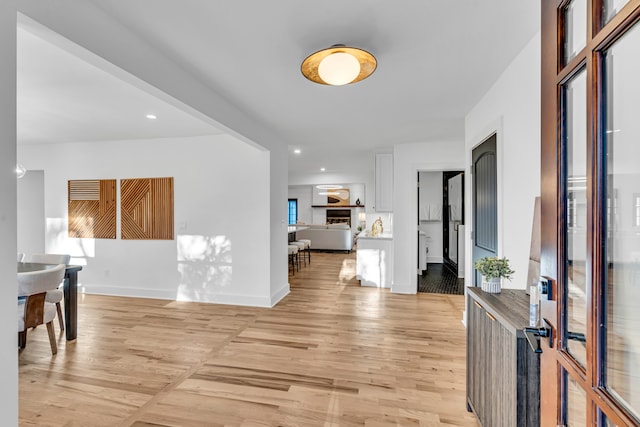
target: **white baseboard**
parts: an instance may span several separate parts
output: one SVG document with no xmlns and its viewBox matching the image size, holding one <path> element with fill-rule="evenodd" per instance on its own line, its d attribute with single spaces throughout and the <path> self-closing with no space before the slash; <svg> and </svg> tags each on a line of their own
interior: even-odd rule
<svg viewBox="0 0 640 427">
<path fill-rule="evenodd" d="M 266 296 L 265 297 L 246 295 L 232 294 L 212 293 L 199 300 L 183 298 L 178 298 L 178 290 L 174 291 L 155 289 L 115 287 L 111 286 L 81 284 L 78 293 L 139 298 L 152 298 L 156 299 L 188 301 L 232 305 L 259 307 L 264 307 L 268 308 L 272 307 L 289 293 L 289 287 L 288 283 L 271 298 Z"/>
<path fill-rule="evenodd" d="M 276 292 L 271 298 L 271 303 L 270 307 L 274 307 L 276 305 L 285 297 L 290 293 L 290 284 L 286 283 L 283 287 Z"/>
<path fill-rule="evenodd" d="M 83 284 L 78 289 L 78 293 L 112 296 L 130 297 L 139 298 L 146 298 L 172 300 L 177 300 L 177 291 L 172 291 L 155 289 L 133 288 L 128 288 L 98 285 L 91 285 Z"/>
</svg>

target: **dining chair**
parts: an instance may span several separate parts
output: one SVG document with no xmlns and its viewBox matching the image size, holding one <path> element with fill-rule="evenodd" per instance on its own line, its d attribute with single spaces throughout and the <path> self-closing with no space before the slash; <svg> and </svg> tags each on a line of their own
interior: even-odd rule
<svg viewBox="0 0 640 427">
<path fill-rule="evenodd" d="M 28 262 L 50 264 L 63 264 L 68 265 L 70 261 L 70 255 L 66 254 L 53 254 L 34 253 L 24 256 L 24 262 Z M 57 312 L 60 327 L 63 332 L 64 330 L 64 320 L 61 307 L 61 302 L 64 297 L 64 292 L 58 287 L 47 292 L 46 298 L 46 302 L 55 304 Z M 61 281 L 61 284 L 65 283 Z"/>
<path fill-rule="evenodd" d="M 53 268 L 29 272 L 17 273 L 18 291 L 18 306 L 17 310 L 18 320 L 18 345 L 21 350 L 26 347 L 27 330 L 32 329 L 39 325 L 46 324 L 52 353 L 54 356 L 57 352 L 57 347 L 53 323 L 56 313 L 56 309 L 55 304 L 45 302 L 47 291 L 57 288 L 64 277 L 66 266 L 65 264 L 60 264 Z"/>
</svg>

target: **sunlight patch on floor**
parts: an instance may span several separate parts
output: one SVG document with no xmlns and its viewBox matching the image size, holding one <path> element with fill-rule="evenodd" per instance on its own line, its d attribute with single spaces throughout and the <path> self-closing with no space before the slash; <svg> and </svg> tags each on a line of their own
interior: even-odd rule
<svg viewBox="0 0 640 427">
<path fill-rule="evenodd" d="M 344 259 L 339 274 L 339 283 L 344 284 L 349 281 L 355 278 L 356 272 L 356 263 L 355 259 Z"/>
</svg>

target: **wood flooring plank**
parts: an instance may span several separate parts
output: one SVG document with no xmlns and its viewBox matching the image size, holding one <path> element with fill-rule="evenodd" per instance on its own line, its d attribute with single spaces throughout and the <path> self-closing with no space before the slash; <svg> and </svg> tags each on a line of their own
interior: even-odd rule
<svg viewBox="0 0 640 427">
<path fill-rule="evenodd" d="M 454 426 L 459 427 L 478 426 L 474 416 L 465 410 L 465 329 L 461 323 L 464 296 L 428 294 L 409 295 L 391 294 L 388 289 L 361 287 L 355 277 L 355 253 L 312 253 L 312 263 L 289 277 L 292 292 L 272 309 L 135 298 L 80 295 L 78 340 L 70 343 L 58 334 L 59 354 L 51 356 L 46 330 L 39 328 L 28 334 L 27 348 L 19 353 L 20 409 L 20 426 L 134 426 L 138 427 L 197 426 Z"/>
</svg>

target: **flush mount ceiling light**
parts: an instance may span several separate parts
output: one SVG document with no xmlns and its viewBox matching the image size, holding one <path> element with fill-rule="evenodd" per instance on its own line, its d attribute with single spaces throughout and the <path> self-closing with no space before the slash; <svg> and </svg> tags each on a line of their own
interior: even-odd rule
<svg viewBox="0 0 640 427">
<path fill-rule="evenodd" d="M 314 53 L 309 56 L 302 62 L 301 69 L 302 74 L 308 79 L 315 83 L 336 86 L 358 82 L 370 76 L 375 70 L 377 66 L 376 58 L 370 53 L 361 49 L 346 46 L 338 44 Z"/>
</svg>

